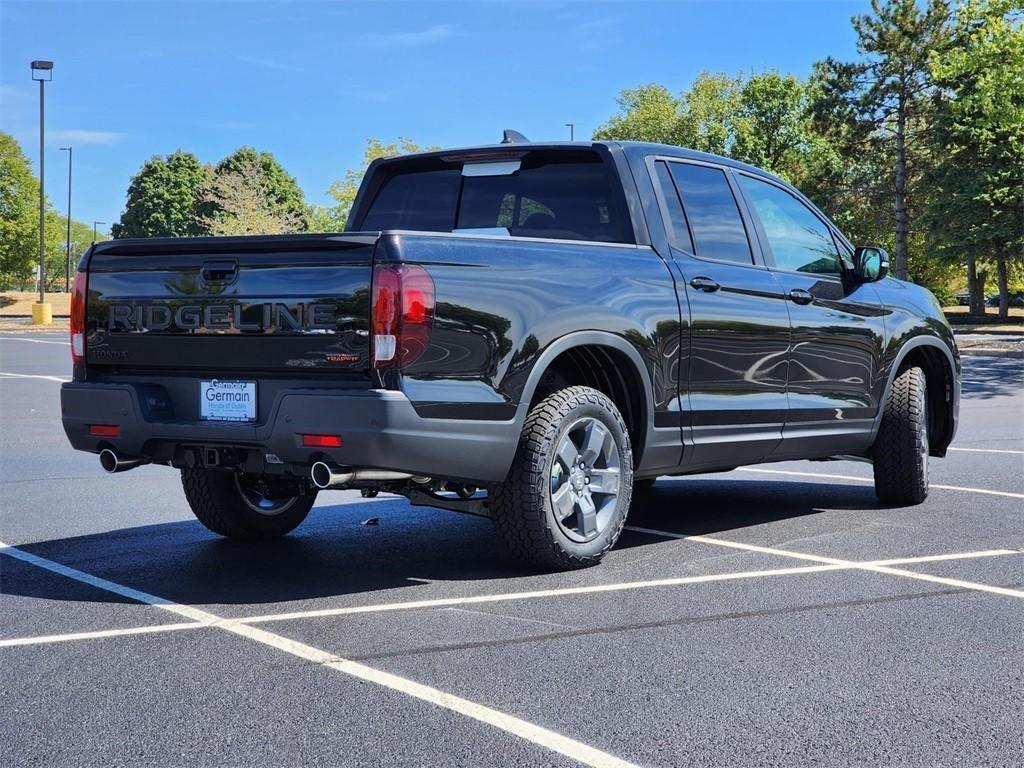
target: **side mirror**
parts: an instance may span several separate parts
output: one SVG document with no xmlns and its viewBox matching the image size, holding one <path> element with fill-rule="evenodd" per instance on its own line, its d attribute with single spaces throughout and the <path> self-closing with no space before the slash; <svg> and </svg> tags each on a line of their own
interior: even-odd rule
<svg viewBox="0 0 1024 768">
<path fill-rule="evenodd" d="M 875 246 L 857 246 L 854 256 L 854 275 L 857 282 L 864 283 L 880 281 L 887 276 L 889 268 L 889 255 L 883 248 Z"/>
</svg>

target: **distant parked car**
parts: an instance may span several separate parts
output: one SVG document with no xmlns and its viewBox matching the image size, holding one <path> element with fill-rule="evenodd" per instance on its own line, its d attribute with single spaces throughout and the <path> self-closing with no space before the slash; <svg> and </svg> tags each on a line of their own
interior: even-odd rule
<svg viewBox="0 0 1024 768">
<path fill-rule="evenodd" d="M 959 306 L 970 306 L 970 296 L 969 292 L 962 292 L 955 295 L 956 304 Z"/>
<path fill-rule="evenodd" d="M 1017 292 L 1010 292 L 1008 295 L 1008 306 L 1011 307 L 1024 308 L 1024 291 L 1019 291 Z M 999 307 L 999 295 L 997 294 L 987 298 L 985 304 L 989 307 Z"/>
</svg>

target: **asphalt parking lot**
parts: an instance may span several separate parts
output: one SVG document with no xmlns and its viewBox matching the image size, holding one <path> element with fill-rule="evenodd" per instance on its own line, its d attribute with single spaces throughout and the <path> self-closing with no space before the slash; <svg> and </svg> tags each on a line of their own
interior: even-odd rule
<svg viewBox="0 0 1024 768">
<path fill-rule="evenodd" d="M 352 492 L 323 493 L 305 524 L 281 542 L 247 546 L 217 539 L 191 517 L 175 471 L 154 466 L 108 477 L 95 457 L 70 450 L 59 423 L 58 386 L 70 369 L 65 335 L 0 333 L 0 541 L 0 755 L 3 766 L 165 765 L 512 766 L 766 766 L 771 765 L 1020 766 L 1024 754 L 1024 359 L 965 357 L 961 428 L 948 459 L 932 461 L 932 495 L 917 508 L 882 508 L 873 495 L 869 465 L 849 462 L 773 464 L 726 474 L 663 480 L 634 510 L 622 541 L 599 568 L 568 574 L 526 573 L 501 553 L 487 521 L 409 505 L 399 497 L 364 500 Z"/>
</svg>

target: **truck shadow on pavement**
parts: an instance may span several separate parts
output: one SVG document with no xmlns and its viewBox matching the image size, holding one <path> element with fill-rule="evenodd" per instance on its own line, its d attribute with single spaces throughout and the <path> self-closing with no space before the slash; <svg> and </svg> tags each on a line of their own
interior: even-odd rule
<svg viewBox="0 0 1024 768">
<path fill-rule="evenodd" d="M 534 575 L 529 588 L 536 588 L 538 579 L 553 587 L 585 583 L 592 571 L 539 575 L 515 562 L 501 549 L 487 520 L 426 508 L 410 507 L 402 498 L 384 497 L 374 501 L 315 507 L 307 521 L 288 537 L 272 542 L 243 543 L 218 539 L 195 521 L 164 523 L 23 545 L 20 549 L 181 604 L 253 605 L 290 602 L 391 590 L 430 582 L 509 581 Z M 870 488 L 810 483 L 665 478 L 635 503 L 628 523 L 686 535 L 719 533 L 802 516 L 880 508 Z M 73 583 L 37 569 L 6 568 L 0 592 L 56 601 L 123 602 L 121 597 L 98 590 L 73 588 Z M 659 546 L 661 538 L 625 530 L 616 549 Z M 401 595 L 360 602 L 397 601 L 411 598 Z M 380 520 L 375 526 L 362 524 L 370 517 Z"/>
</svg>

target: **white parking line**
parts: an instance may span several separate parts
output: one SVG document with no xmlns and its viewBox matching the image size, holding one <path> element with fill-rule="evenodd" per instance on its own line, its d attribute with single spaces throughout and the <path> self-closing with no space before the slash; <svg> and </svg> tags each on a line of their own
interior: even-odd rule
<svg viewBox="0 0 1024 768">
<path fill-rule="evenodd" d="M 0 639 L 0 647 L 8 647 L 55 643 L 112 637 L 117 637 L 203 628 L 210 625 L 206 623 L 194 622 L 153 625 L 63 634 Z"/>
<path fill-rule="evenodd" d="M 437 608 L 576 595 L 767 577 L 855 569 L 865 566 L 887 566 L 1022 554 L 1019 550 L 996 549 L 990 550 L 932 555 L 861 562 L 849 561 L 795 567 L 609 584 L 453 598 L 445 598 L 322 609 L 234 618 L 231 623 L 250 624 L 384 612 Z M 0 647 L 69 641 L 199 628 L 228 620 L 213 622 L 198 622 L 168 625 L 150 625 L 138 627 L 56 635 L 15 638 L 0 641 Z M 627 525 L 626 530 L 668 538 L 699 541 L 703 538 L 672 532 Z M 814 555 L 804 559 L 821 560 Z M 708 543 L 723 544 L 720 539 Z M 735 545 L 746 550 L 747 545 Z"/>
<path fill-rule="evenodd" d="M 964 452 L 974 452 L 1000 454 L 1007 454 L 1024 455 L 1024 451 L 1020 450 L 1002 449 L 967 448 L 965 447 L 948 447 L 947 451 Z"/>
<path fill-rule="evenodd" d="M 670 578 L 663 579 L 584 586 L 453 598 L 446 598 L 321 609 L 286 613 L 268 614 L 237 619 L 242 623 L 250 624 L 311 618 L 443 607 L 592 594 L 693 584 L 819 572 L 843 569 L 851 566 L 827 565 L 817 565 L 774 569 Z"/>
<path fill-rule="evenodd" d="M 874 483 L 873 479 L 863 477 L 783 470 L 774 470 L 750 467 L 739 467 L 736 471 L 806 477 L 825 479 L 845 480 L 868 483 Z M 987 489 L 930 483 L 930 488 L 990 495 L 1020 499 L 1024 499 L 1024 493 L 1007 492 Z"/>
<path fill-rule="evenodd" d="M 26 379 L 38 379 L 52 381 L 61 383 L 70 381 L 71 379 L 45 375 L 25 374 L 0 372 L 0 377 Z"/>
<path fill-rule="evenodd" d="M 66 346 L 70 346 L 70 342 L 66 341 L 62 341 L 28 338 L 11 336 L 0 334 L 0 340 L 9 340 L 26 342 L 44 344 L 53 344 Z"/>
<path fill-rule="evenodd" d="M 782 549 L 742 543 L 700 535 L 689 535 L 666 531 L 626 526 L 627 528 L 651 534 L 744 550 L 793 558 L 803 560 L 881 573 L 941 584 L 965 589 L 992 593 L 1015 598 L 1024 598 L 1024 590 L 994 586 L 986 584 L 936 576 L 929 574 L 890 567 L 880 563 L 902 563 L 904 560 L 876 561 L 868 561 L 860 562 L 822 556 Z M 966 556 L 970 557 L 987 556 L 994 554 L 1022 554 L 1014 550 L 1002 550 L 997 552 L 969 553 L 954 554 L 942 556 L 946 560 Z M 923 562 L 928 561 L 912 557 L 908 562 Z"/>
<path fill-rule="evenodd" d="M 407 695 L 500 729 L 510 734 L 595 768 L 637 768 L 631 764 L 612 755 L 537 725 L 492 708 L 388 672 L 346 659 L 308 645 L 189 606 L 176 603 L 69 567 L 0 542 L 0 552 L 41 568 L 124 597 L 184 616 L 195 621 L 247 638 L 305 660 L 325 666 L 348 675 Z"/>
</svg>

